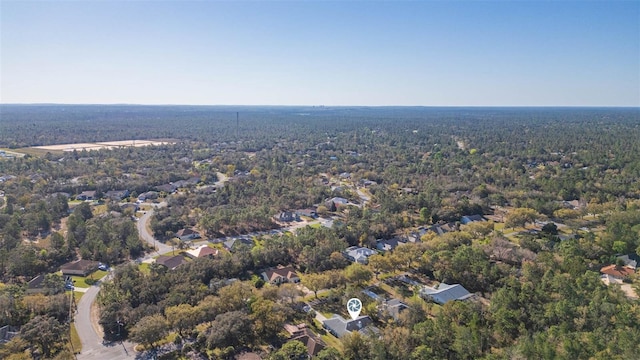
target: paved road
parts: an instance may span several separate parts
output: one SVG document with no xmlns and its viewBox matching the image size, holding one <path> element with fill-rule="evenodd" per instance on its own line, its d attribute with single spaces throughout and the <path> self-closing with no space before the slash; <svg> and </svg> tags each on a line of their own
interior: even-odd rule
<svg viewBox="0 0 640 360">
<path fill-rule="evenodd" d="M 172 251 L 172 247 L 158 241 L 154 238 L 147 225 L 150 219 L 154 212 L 154 208 L 164 207 L 167 206 L 167 202 L 162 202 L 158 204 L 144 204 L 147 205 L 152 205 L 153 207 L 149 210 L 145 212 L 143 216 L 138 219 L 137 223 L 137 227 L 140 237 L 152 247 L 156 248 L 158 254 L 163 254 Z"/>
<path fill-rule="evenodd" d="M 118 343 L 105 343 L 94 327 L 100 325 L 91 323 L 91 307 L 95 300 L 100 289 L 100 281 L 95 285 L 90 287 L 84 294 L 78 303 L 77 312 L 75 319 L 75 325 L 82 344 L 82 353 L 78 355 L 78 360 L 97 360 L 108 359 L 112 360 L 127 359 L 135 359 L 136 353 L 133 348 L 134 344 L 128 342 Z"/>
<path fill-rule="evenodd" d="M 133 349 L 134 344 L 127 342 L 120 343 L 118 342 L 110 343 L 104 342 L 102 335 L 97 330 L 100 324 L 92 323 L 91 314 L 91 308 L 97 297 L 100 287 L 100 282 L 87 289 L 78 303 L 77 314 L 75 317 L 75 325 L 82 344 L 82 352 L 77 358 L 81 360 L 98 360 L 107 359 L 111 360 L 126 359 L 132 359 L 136 358 L 136 353 Z M 151 209 L 144 214 L 138 221 L 137 226 L 140 237 L 152 246 L 157 248 L 158 253 L 166 253 L 173 249 L 169 246 L 157 241 L 149 231 L 147 225 L 155 207 L 163 207 L 167 205 L 166 201 L 159 204 L 153 204 Z"/>
</svg>

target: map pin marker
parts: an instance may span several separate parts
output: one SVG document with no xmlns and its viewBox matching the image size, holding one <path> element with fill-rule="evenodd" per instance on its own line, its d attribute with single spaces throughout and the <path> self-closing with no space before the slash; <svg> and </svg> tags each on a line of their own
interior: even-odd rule
<svg viewBox="0 0 640 360">
<path fill-rule="evenodd" d="M 355 320 L 359 315 L 362 309 L 362 305 L 361 301 L 357 298 L 352 298 L 348 300 L 347 305 L 347 309 L 352 319 Z"/>
</svg>

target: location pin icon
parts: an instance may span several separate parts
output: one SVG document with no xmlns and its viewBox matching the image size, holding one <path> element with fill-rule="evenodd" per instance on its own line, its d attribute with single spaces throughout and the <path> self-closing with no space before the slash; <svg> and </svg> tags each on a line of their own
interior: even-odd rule
<svg viewBox="0 0 640 360">
<path fill-rule="evenodd" d="M 357 298 L 352 298 L 348 300 L 347 305 L 347 309 L 353 321 L 354 320 L 359 317 L 359 315 L 362 309 L 362 305 L 361 301 Z"/>
</svg>

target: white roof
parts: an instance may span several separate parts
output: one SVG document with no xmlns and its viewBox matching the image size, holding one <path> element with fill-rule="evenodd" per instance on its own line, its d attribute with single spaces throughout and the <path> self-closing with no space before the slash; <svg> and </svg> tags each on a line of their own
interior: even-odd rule
<svg viewBox="0 0 640 360">
<path fill-rule="evenodd" d="M 460 284 L 456 284 L 450 285 L 445 283 L 441 283 L 437 289 L 431 288 L 425 286 L 421 291 L 422 294 L 430 297 L 436 302 L 442 304 L 452 300 L 464 300 L 474 295 L 470 293 Z"/>
</svg>

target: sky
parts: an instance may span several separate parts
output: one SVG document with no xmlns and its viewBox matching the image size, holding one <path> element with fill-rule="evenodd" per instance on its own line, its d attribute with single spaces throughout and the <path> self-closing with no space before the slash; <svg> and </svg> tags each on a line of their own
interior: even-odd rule
<svg viewBox="0 0 640 360">
<path fill-rule="evenodd" d="M 270 105 L 469 106 L 640 106 L 640 1 L 338 1 L 68 1 L 0 1 L 0 103 Z"/>
</svg>

